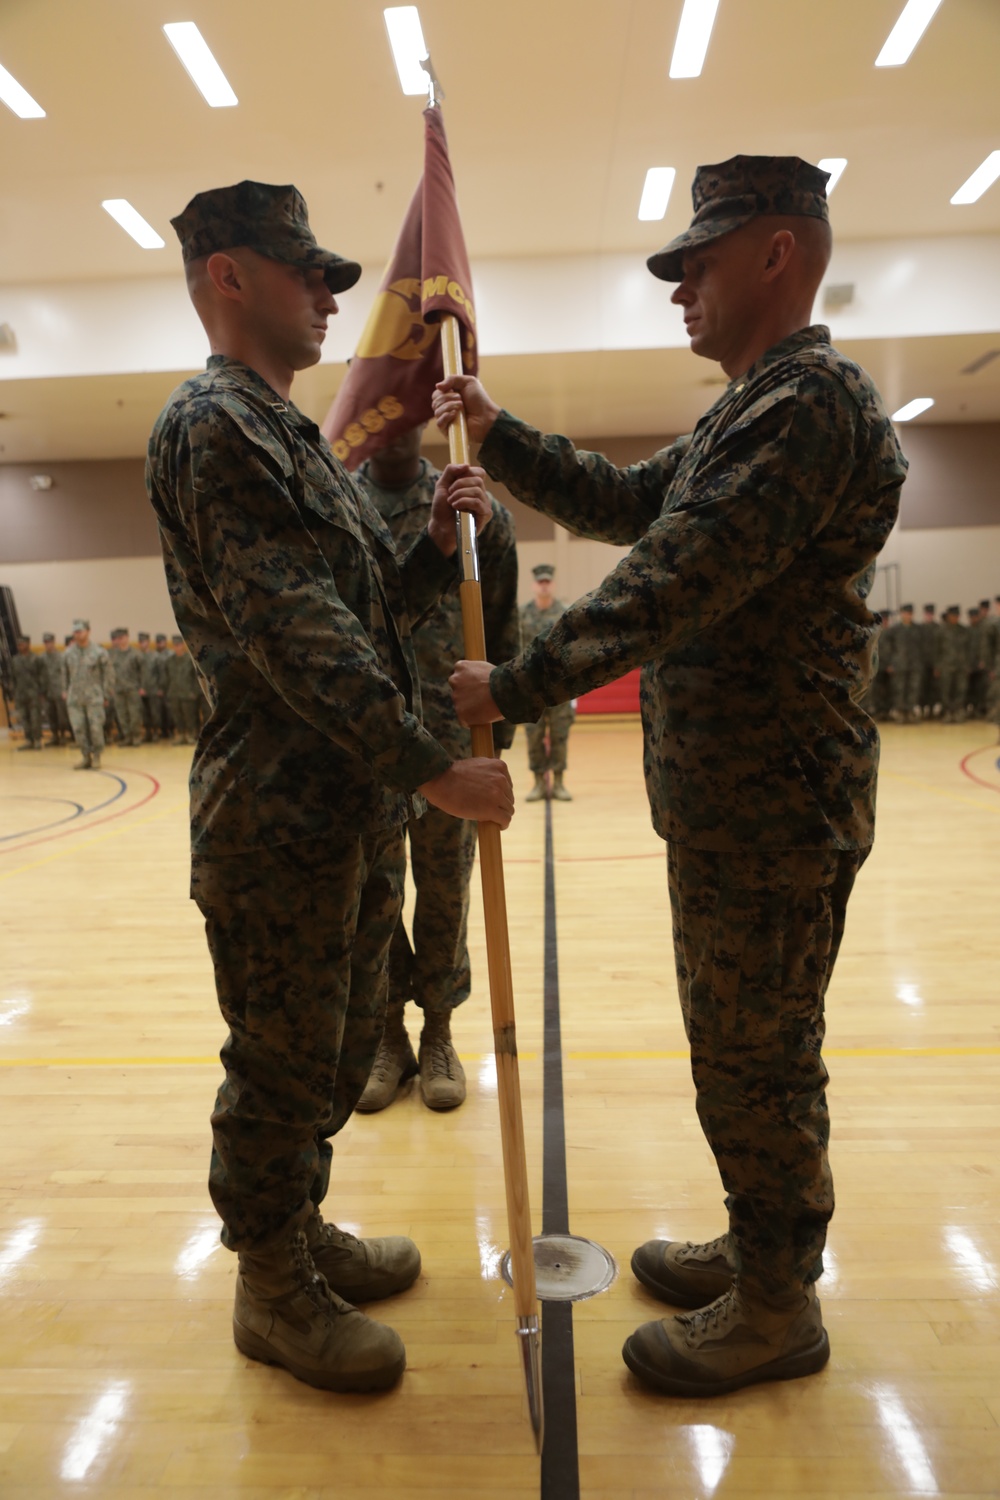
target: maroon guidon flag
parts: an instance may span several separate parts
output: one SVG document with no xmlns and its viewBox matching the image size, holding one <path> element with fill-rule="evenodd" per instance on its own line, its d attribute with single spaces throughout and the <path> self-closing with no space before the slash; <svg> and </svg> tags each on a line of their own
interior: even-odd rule
<svg viewBox="0 0 1000 1500">
<path fill-rule="evenodd" d="M 352 471 L 370 454 L 431 417 L 431 394 L 443 371 L 438 324 L 443 315 L 454 314 L 462 328 L 463 367 L 466 373 L 478 373 L 478 357 L 471 280 L 440 106 L 425 108 L 425 167 L 347 375 L 321 427 L 337 457 Z"/>
</svg>

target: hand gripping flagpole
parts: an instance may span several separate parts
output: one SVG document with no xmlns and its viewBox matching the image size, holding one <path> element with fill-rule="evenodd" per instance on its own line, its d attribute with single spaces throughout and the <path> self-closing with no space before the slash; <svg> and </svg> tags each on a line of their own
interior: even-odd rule
<svg viewBox="0 0 1000 1500">
<path fill-rule="evenodd" d="M 514 1303 L 530 1413 L 538 1453 L 542 1451 L 544 1432 L 539 1323 L 522 1113 L 500 827 L 494 822 L 479 822 L 478 831 L 506 1193 Z M 487 661 L 475 522 L 472 516 L 462 511 L 458 518 L 460 595 L 466 659 Z M 460 326 L 455 316 L 447 314 L 440 323 L 444 376 L 462 374 Z M 451 463 L 470 463 L 468 431 L 463 410 L 448 430 Z M 495 756 L 491 725 L 471 726 L 473 756 Z"/>
</svg>

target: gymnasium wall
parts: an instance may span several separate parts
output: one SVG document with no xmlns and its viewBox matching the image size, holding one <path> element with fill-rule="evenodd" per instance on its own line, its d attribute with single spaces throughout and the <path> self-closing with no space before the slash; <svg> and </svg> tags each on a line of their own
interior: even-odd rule
<svg viewBox="0 0 1000 1500">
<path fill-rule="evenodd" d="M 74 615 L 90 618 L 96 637 L 104 640 L 115 625 L 168 633 L 175 629 L 160 561 L 154 518 L 145 496 L 142 459 L 44 464 L 54 483 L 49 491 L 32 490 L 28 481 L 41 465 L 0 464 L 0 582 L 13 590 L 23 628 L 38 640 L 45 629 L 67 635 Z M 898 573 L 881 575 L 875 604 L 884 604 L 883 583 L 887 580 L 915 603 L 970 603 L 1000 593 L 1000 424 L 936 424 L 899 430 L 911 467 L 902 498 L 900 522 L 883 555 L 882 563 L 898 565 Z M 557 566 L 557 594 L 569 601 L 596 586 L 626 549 L 571 538 L 564 530 L 514 501 L 500 485 L 492 489 L 513 510 L 518 531 L 522 601 L 531 596 L 531 567 L 544 560 Z M 580 445 L 601 451 L 619 465 L 646 458 L 669 440 L 664 434 L 644 437 L 580 439 Z M 438 464 L 445 462 L 445 450 L 434 446 L 427 453 Z"/>
</svg>

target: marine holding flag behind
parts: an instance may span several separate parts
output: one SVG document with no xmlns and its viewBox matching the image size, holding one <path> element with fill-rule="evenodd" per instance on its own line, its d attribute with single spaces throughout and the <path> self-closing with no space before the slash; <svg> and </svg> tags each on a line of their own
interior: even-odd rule
<svg viewBox="0 0 1000 1500">
<path fill-rule="evenodd" d="M 509 823 L 514 800 L 506 766 L 491 758 L 459 761 L 423 726 L 411 631 L 455 575 L 455 509 L 470 509 L 483 526 L 491 514 L 480 469 L 449 465 L 435 487 L 427 525 L 401 558 L 375 508 L 289 394 L 294 373 L 317 363 L 337 294 L 356 283 L 361 267 L 317 246 L 296 188 L 246 182 L 198 194 L 173 222 L 182 246 L 189 292 L 211 342 L 208 369 L 177 388 L 155 425 L 149 447 L 146 483 L 157 518 L 174 613 L 212 707 L 198 739 L 191 775 L 192 893 L 204 914 L 220 1007 L 230 1031 L 221 1053 L 226 1072 L 214 1107 L 210 1186 L 227 1246 L 240 1254 L 232 1332 L 240 1351 L 330 1390 L 369 1390 L 391 1385 L 406 1365 L 404 1348 L 394 1330 L 367 1318 L 353 1305 L 404 1290 L 421 1269 L 418 1249 L 405 1237 L 360 1240 L 322 1219 L 331 1161 L 330 1139 L 349 1118 L 369 1075 L 385 1021 L 387 953 L 403 896 L 403 825 L 424 799 L 453 816 Z"/>
<path fill-rule="evenodd" d="M 632 1271 L 663 1302 L 694 1311 L 643 1324 L 625 1343 L 623 1357 L 638 1377 L 668 1394 L 712 1394 L 822 1369 L 830 1353 L 815 1287 L 834 1199 L 828 1156 L 827 1073 L 821 1057 L 826 991 L 843 932 L 848 896 L 873 840 L 879 733 L 860 702 L 871 678 L 877 623 L 865 604 L 876 557 L 893 526 L 906 464 L 871 377 L 832 348 L 827 328 L 810 325 L 812 306 L 832 250 L 823 172 L 798 158 L 736 157 L 695 174 L 693 225 L 647 263 L 654 275 L 673 283 L 694 353 L 720 362 L 731 383 L 688 436 L 629 469 L 540 433 L 496 406 L 476 379 L 451 376 L 434 399 L 443 426 L 464 405 L 483 467 L 521 499 L 580 534 L 632 548 L 600 587 L 569 607 L 549 633 L 502 666 L 463 661 L 453 676 L 456 704 L 465 723 L 535 722 L 543 708 L 602 685 L 641 664 L 646 777 L 655 828 L 666 841 L 678 988 L 690 1045 L 698 1114 L 727 1190 L 728 1230 L 708 1244 L 653 1240 L 635 1250 Z"/>
<path fill-rule="evenodd" d="M 323 426 L 335 453 L 353 470 L 404 552 L 425 523 L 439 475 L 420 454 L 421 429 L 431 415 L 434 386 L 444 373 L 438 320 L 453 313 L 462 328 L 464 368 L 475 373 L 478 365 L 471 280 L 440 107 L 425 108 L 425 166 L 353 361 Z M 388 1106 L 416 1073 L 424 1102 L 433 1109 L 454 1109 L 466 1099 L 465 1075 L 451 1036 L 451 1014 L 471 993 L 471 973 L 466 939 L 470 883 L 476 844 L 476 824 L 470 820 L 458 821 L 433 808 L 407 827 L 415 899 L 410 942 L 400 913 L 391 949 L 389 1004 L 384 1037 L 358 1109 L 372 1113 Z M 446 679 L 464 649 L 457 578 L 413 637 L 426 725 L 456 758 L 471 754 L 470 734 L 457 720 Z M 517 557 L 512 516 L 492 498 L 492 518 L 478 551 L 487 649 L 499 658 L 517 653 L 521 641 L 517 605 Z M 419 1052 L 415 1056 L 404 1023 L 405 1005 L 411 1001 L 424 1013 Z M 507 724 L 493 731 L 499 747 L 509 746 L 514 730 Z"/>
</svg>

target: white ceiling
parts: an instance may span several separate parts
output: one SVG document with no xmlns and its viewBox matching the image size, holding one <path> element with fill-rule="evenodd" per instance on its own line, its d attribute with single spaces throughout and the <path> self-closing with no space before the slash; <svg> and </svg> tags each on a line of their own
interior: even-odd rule
<svg viewBox="0 0 1000 1500">
<path fill-rule="evenodd" d="M 702 78 L 670 82 L 666 74 L 682 0 L 420 0 L 424 31 L 447 94 L 445 113 L 473 273 L 477 257 L 627 251 L 643 257 L 689 221 L 688 185 L 696 165 L 742 151 L 849 157 L 849 166 L 831 202 L 835 231 L 840 239 L 1000 232 L 1000 183 L 972 207 L 951 207 L 949 197 L 1000 140 L 1000 0 L 945 0 L 906 67 L 877 71 L 872 65 L 903 0 L 722 0 Z M 248 176 L 301 187 L 320 241 L 365 262 L 384 260 L 422 167 L 421 101 L 399 93 L 377 0 L 81 0 L 0 0 L 0 60 L 48 110 L 44 121 L 20 121 L 0 105 L 0 323 L 3 284 L 162 275 L 179 265 L 169 219 L 200 189 Z M 671 430 L 687 425 L 711 397 L 710 369 L 683 351 L 493 360 L 487 372 L 526 416 L 583 434 Z M 0 383 L 0 460 L 137 454 L 172 376 Z M 986 334 L 974 340 L 913 339 L 855 351 L 889 386 L 902 367 L 935 378 L 942 420 L 1000 420 L 1000 361 L 969 378 L 956 371 L 1000 339 Z M 241 98 L 236 109 L 212 110 L 200 99 L 160 30 L 163 21 L 195 19 Z M 664 223 L 640 224 L 635 215 L 645 169 L 651 165 L 675 165 L 678 183 Z M 164 251 L 139 250 L 99 207 L 105 197 L 127 197 L 169 241 Z M 326 366 L 299 383 L 299 401 L 318 412 L 341 374 Z M 902 390 L 930 388 L 925 380 L 907 380 Z"/>
</svg>

